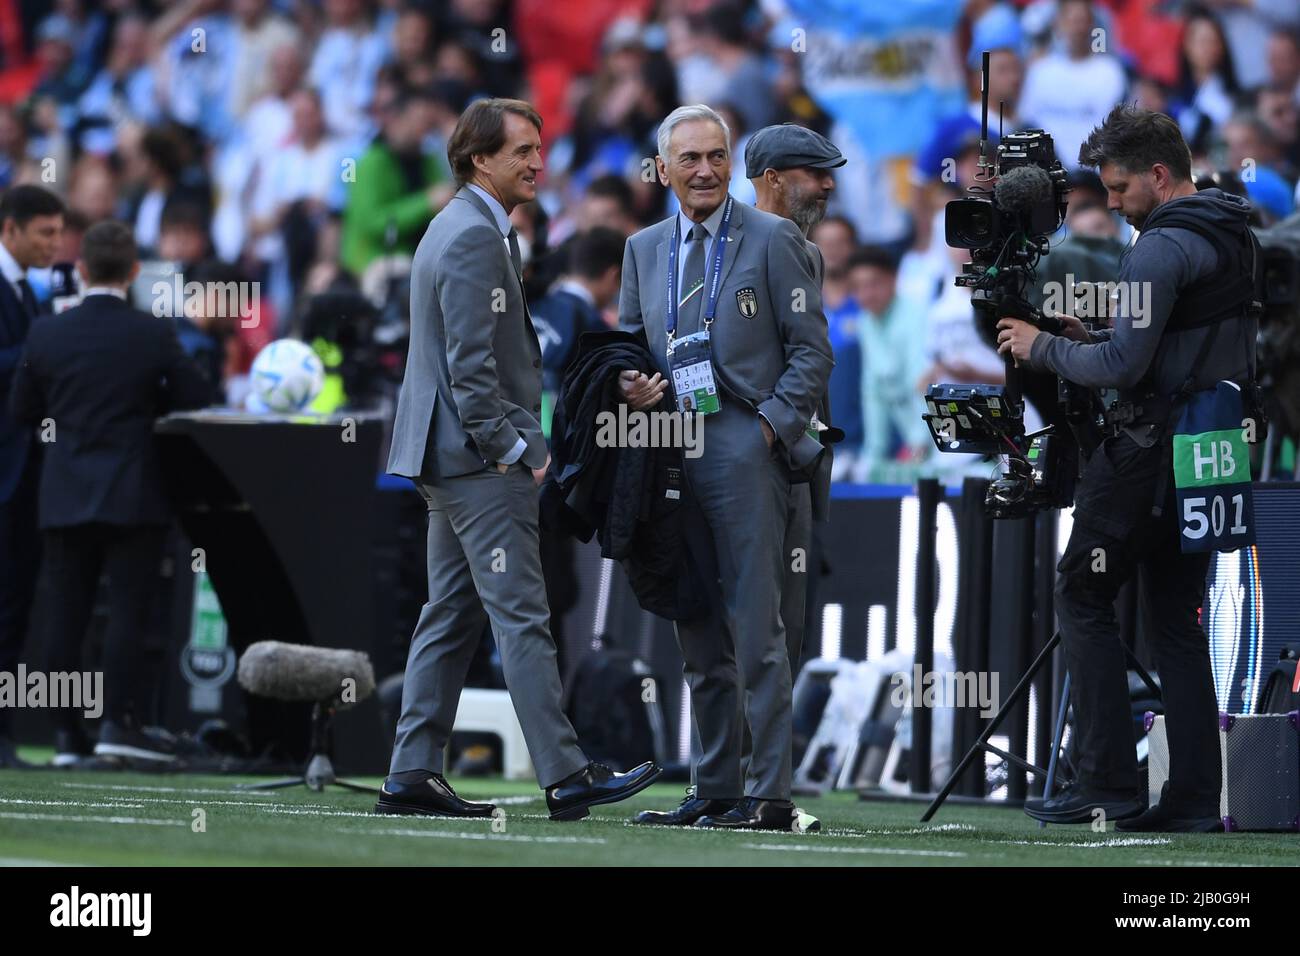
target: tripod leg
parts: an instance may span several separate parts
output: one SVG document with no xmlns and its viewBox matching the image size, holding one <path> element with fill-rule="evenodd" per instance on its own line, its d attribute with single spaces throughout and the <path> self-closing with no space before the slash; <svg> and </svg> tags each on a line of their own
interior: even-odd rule
<svg viewBox="0 0 1300 956">
<path fill-rule="evenodd" d="M 1037 672 L 1047 660 L 1060 642 L 1060 634 L 1058 630 L 1045 645 L 996 714 L 988 723 L 978 739 L 967 752 L 922 816 L 920 822 L 928 822 L 956 785 L 962 773 L 964 773 L 976 756 L 981 753 L 988 740 L 1001 722 L 1016 704 L 1019 698 L 1024 695 Z"/>
<path fill-rule="evenodd" d="M 1062 744 L 1064 728 L 1069 705 L 1070 683 L 1070 676 L 1067 670 L 1064 678 L 1060 704 L 1055 725 L 1047 775 L 1044 785 L 1043 798 L 1048 799 L 1053 791 L 1057 766 Z M 1045 828 L 1047 822 L 1039 820 L 1039 829 Z"/>
<path fill-rule="evenodd" d="M 1128 662 L 1137 673 L 1146 686 L 1153 694 L 1157 700 L 1163 700 L 1160 688 L 1155 683 L 1151 675 L 1137 659 L 1130 648 L 1125 647 L 1125 651 Z"/>
<path fill-rule="evenodd" d="M 237 784 L 235 789 L 244 790 L 271 790 L 306 785 L 306 780 L 302 777 L 295 778 L 287 778 L 279 780 L 254 784 Z"/>
<path fill-rule="evenodd" d="M 331 781 L 336 785 L 355 792 L 372 793 L 380 793 L 379 788 L 359 784 L 339 779 Z"/>
</svg>

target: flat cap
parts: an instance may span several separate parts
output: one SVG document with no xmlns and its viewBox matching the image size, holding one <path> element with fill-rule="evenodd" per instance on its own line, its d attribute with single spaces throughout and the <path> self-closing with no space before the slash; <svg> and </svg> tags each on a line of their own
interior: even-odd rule
<svg viewBox="0 0 1300 956">
<path fill-rule="evenodd" d="M 746 177 L 750 179 L 761 177 L 766 169 L 782 170 L 800 167 L 817 168 L 836 168 L 844 165 L 847 161 L 837 148 L 825 137 L 803 126 L 788 123 L 764 127 L 751 135 L 745 148 Z"/>
</svg>

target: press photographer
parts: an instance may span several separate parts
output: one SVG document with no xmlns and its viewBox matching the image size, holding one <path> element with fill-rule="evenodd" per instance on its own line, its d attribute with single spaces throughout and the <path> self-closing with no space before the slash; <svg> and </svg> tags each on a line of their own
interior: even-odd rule
<svg viewBox="0 0 1300 956">
<path fill-rule="evenodd" d="M 1122 830 L 1149 832 L 1209 832 L 1217 829 L 1221 781 L 1216 702 L 1206 635 L 1199 622 L 1211 549 L 1236 549 L 1253 542 L 1246 443 L 1261 439 L 1263 424 L 1254 406 L 1258 246 L 1248 227 L 1249 202 L 1213 187 L 1198 192 L 1192 180 L 1190 151 L 1175 122 L 1165 115 L 1120 104 L 1080 147 L 1079 164 L 1096 167 L 1108 192 L 1108 206 L 1141 232 L 1121 264 L 1112 328 L 1093 330 L 1071 321 L 1055 335 L 1012 317 L 998 322 L 999 352 L 1089 389 L 1118 388 L 1118 399 L 1106 413 L 1106 437 L 1085 464 L 1076 490 L 1073 532 L 1057 570 L 1056 605 L 1072 687 L 1079 780 L 1054 797 L 1025 802 L 1028 815 L 1053 823 L 1092 822 L 1098 808 Z M 1143 810 L 1124 654 L 1113 604 L 1119 589 L 1138 569 L 1150 641 L 1162 682 L 1170 753 L 1170 779 L 1157 805 Z"/>
</svg>

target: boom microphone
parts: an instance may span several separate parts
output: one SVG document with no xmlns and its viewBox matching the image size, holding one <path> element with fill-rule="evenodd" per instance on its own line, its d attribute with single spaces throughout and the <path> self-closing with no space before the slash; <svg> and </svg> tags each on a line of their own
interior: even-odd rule
<svg viewBox="0 0 1300 956">
<path fill-rule="evenodd" d="M 251 645 L 239 661 L 237 678 L 240 686 L 252 694 L 273 699 L 292 701 L 333 701 L 341 705 L 349 705 L 367 699 L 375 690 L 374 672 L 368 655 L 356 650 L 323 648 L 275 641 L 262 641 Z M 354 681 L 353 692 L 346 701 L 341 699 L 346 680 Z"/>
<path fill-rule="evenodd" d="M 1013 168 L 1001 175 L 994 187 L 994 196 L 997 206 L 1008 213 L 1017 214 L 1027 212 L 1041 204 L 1054 202 L 1054 194 L 1052 181 L 1047 171 L 1036 165 L 1026 165 Z"/>
</svg>

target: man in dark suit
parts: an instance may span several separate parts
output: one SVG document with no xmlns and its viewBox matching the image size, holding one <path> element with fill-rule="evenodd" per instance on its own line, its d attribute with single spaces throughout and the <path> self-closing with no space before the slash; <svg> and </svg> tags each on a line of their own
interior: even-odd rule
<svg viewBox="0 0 1300 956">
<path fill-rule="evenodd" d="M 548 454 L 541 427 L 542 353 L 524 300 L 520 249 L 508 215 L 517 205 L 535 200 L 540 161 L 540 116 L 522 100 L 477 100 L 462 114 L 447 149 L 459 190 L 428 226 L 414 257 L 411 279 L 411 334 L 407 365 L 398 401 L 387 471 L 412 479 L 429 511 L 427 566 L 430 593 L 413 636 L 405 673 L 402 708 L 388 774 L 375 809 L 377 813 L 489 817 L 494 806 L 461 800 L 443 777 L 443 753 L 452 729 L 467 667 L 485 622 L 490 621 L 501 655 L 506 683 L 552 820 L 587 817 L 590 807 L 624 799 L 649 785 L 661 771 L 650 761 L 621 775 L 587 759 L 561 706 L 561 688 L 539 553 L 537 498 L 533 470 L 546 466 Z"/>
<path fill-rule="evenodd" d="M 21 427 L 0 408 L 0 672 L 15 673 L 22 649 L 36 582 L 39 548 L 36 520 L 39 461 L 31 430 Z M 27 269 L 49 267 L 57 254 L 63 226 L 63 203 L 51 192 L 36 186 L 24 185 L 9 189 L 0 200 L 0 398 L 7 395 L 30 329 L 38 313 L 37 301 L 26 278 Z M 0 768 L 26 766 L 17 756 L 11 736 L 11 713 L 0 707 Z"/>
<path fill-rule="evenodd" d="M 86 231 L 77 267 L 87 291 L 80 305 L 35 323 L 13 381 L 9 407 L 15 420 L 37 430 L 46 452 L 40 485 L 39 522 L 44 544 L 43 593 L 50 597 L 46 615 L 50 671 L 80 672 L 80 653 L 102 570 L 109 576 L 109 621 L 103 645 L 104 708 L 95 754 L 166 762 L 175 759 L 166 742 L 145 734 L 136 725 L 140 635 L 147 628 L 149 605 L 157 580 L 169 514 L 154 442 L 154 420 L 169 410 L 201 407 L 208 401 L 210 386 L 179 344 L 173 323 L 128 306 L 125 293 L 140 270 L 134 241 L 128 226 L 104 221 Z M 67 758 L 90 753 L 76 710 L 58 711 L 58 753 Z"/>
<path fill-rule="evenodd" d="M 566 246 L 568 259 L 566 270 L 544 297 L 529 305 L 530 316 L 542 351 L 543 395 L 553 402 L 570 361 L 576 353 L 579 339 L 584 332 L 606 330 L 601 313 L 618 299 L 625 237 L 617 231 L 604 227 L 596 227 L 575 235 Z M 544 431 L 549 438 L 549 409 L 544 403 L 543 414 Z"/>
</svg>

